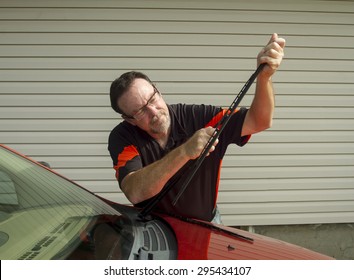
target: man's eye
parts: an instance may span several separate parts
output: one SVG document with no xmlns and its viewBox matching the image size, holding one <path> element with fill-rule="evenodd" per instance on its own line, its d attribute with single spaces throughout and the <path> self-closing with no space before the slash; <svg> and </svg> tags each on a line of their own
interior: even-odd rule
<svg viewBox="0 0 354 280">
<path fill-rule="evenodd" d="M 138 111 L 137 111 L 135 115 L 138 116 L 143 114 L 144 110 L 142 109 Z"/>
<path fill-rule="evenodd" d="M 157 97 L 155 96 L 150 100 L 149 104 L 153 104 L 157 101 Z"/>
</svg>

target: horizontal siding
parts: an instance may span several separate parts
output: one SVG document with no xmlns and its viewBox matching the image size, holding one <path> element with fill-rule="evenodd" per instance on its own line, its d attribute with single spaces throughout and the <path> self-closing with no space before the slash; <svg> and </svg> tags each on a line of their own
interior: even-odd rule
<svg viewBox="0 0 354 280">
<path fill-rule="evenodd" d="M 33 33 L 28 33 L 18 30 L 16 34 L 7 32 L 2 34 L 2 38 L 7 45 L 13 45 L 20 46 L 29 45 L 36 46 L 40 45 L 51 46 L 60 46 L 71 45 L 87 46 L 86 45 L 106 46 L 121 44 L 126 41 L 126 45 L 143 46 L 147 45 L 154 46 L 186 46 L 190 45 L 207 46 L 213 45 L 218 46 L 217 42 L 222 42 L 222 46 L 261 46 L 260 39 L 264 38 L 264 34 L 254 34 L 252 31 L 252 35 L 240 33 L 228 34 L 205 34 L 181 33 L 174 34 L 166 41 L 166 33 L 141 33 L 137 34 L 119 33 L 118 36 L 114 36 L 110 33 L 105 32 L 92 34 L 90 32 L 82 33 L 64 33 L 59 36 L 54 33 L 41 32 Z M 292 44 L 290 48 L 334 48 L 338 48 L 343 49 L 352 47 L 352 38 L 345 36 L 336 36 L 336 40 L 325 36 L 307 36 L 305 42 L 303 35 L 296 35 L 287 34 L 287 38 L 290 38 Z M 97 68 L 104 62 L 105 65 L 116 58 L 111 57 L 106 63 L 104 57 L 97 62 Z M 154 66 L 150 64 L 140 60 L 137 66 L 147 65 Z M 81 63 L 89 63 L 89 61 L 85 60 Z M 123 64 L 126 58 L 122 57 Z M 146 57 L 148 63 L 150 58 Z M 245 57 L 240 57 L 241 61 Z M 134 64 L 135 59 L 132 57 Z M 81 61 L 77 57 L 76 60 Z M 210 59 L 216 60 L 211 57 Z"/>
<path fill-rule="evenodd" d="M 36 104 L 38 106 L 28 107 L 18 107 L 22 105 L 12 103 L 11 97 L 8 100 L 9 107 L 3 107 L 0 113 L 0 118 L 15 119 L 20 119 L 23 117 L 18 113 L 25 113 L 31 119 L 43 119 L 43 115 L 48 119 L 69 119 L 82 118 L 89 119 L 94 115 L 96 119 L 104 119 L 116 117 L 116 114 L 104 107 L 104 103 L 100 108 L 98 105 L 95 107 L 77 107 L 79 104 L 71 106 L 61 107 L 60 106 L 52 107 Z M 354 111 L 347 105 L 338 103 L 338 105 L 342 105 L 341 108 L 335 107 L 306 107 L 298 108 L 292 103 L 293 107 L 288 107 L 276 108 L 275 117 L 279 119 L 295 118 L 308 119 L 325 119 L 330 115 L 332 119 L 347 119 L 354 118 Z M 30 98 L 25 98 L 21 95 L 21 103 L 30 102 Z M 332 98 L 332 102 L 335 102 L 335 98 Z M 5 96 L 3 101 L 6 102 Z M 46 100 L 42 100 L 44 104 Z M 331 103 L 331 100 L 326 101 Z"/>
<path fill-rule="evenodd" d="M 2 82 L 2 86 L 0 89 L 0 93 L 7 106 L 16 105 L 15 101 L 22 102 L 27 95 L 31 95 L 34 99 L 30 105 L 41 105 L 48 100 L 48 95 L 52 98 L 56 98 L 55 102 L 61 102 L 66 98 L 77 97 L 73 101 L 80 101 L 83 103 L 65 104 L 71 108 L 74 104 L 85 106 L 92 106 L 91 99 L 94 98 L 102 103 L 96 105 L 107 106 L 108 101 L 104 102 L 107 95 L 107 86 L 110 85 L 106 82 L 45 82 L 31 81 L 33 82 L 23 82 L 19 83 L 9 82 Z M 175 81 L 155 81 L 162 90 L 162 92 L 168 99 L 170 94 L 177 94 L 181 97 L 193 95 L 214 94 L 216 92 L 220 94 L 228 94 L 231 100 L 237 89 L 242 86 L 244 82 L 231 81 L 226 83 L 211 82 L 205 83 L 196 82 L 190 83 L 186 83 Z M 346 95 L 351 96 L 352 86 L 349 82 L 338 86 L 338 84 L 314 83 L 297 83 L 299 84 L 277 82 L 276 87 L 277 97 L 292 95 L 304 97 L 312 97 L 314 94 L 317 98 L 316 101 L 319 102 L 328 95 L 335 97 Z M 334 98 L 330 101 L 335 101 L 340 102 L 333 105 L 341 104 L 345 106 L 343 98 Z M 9 95 L 17 95 L 21 98 L 15 100 L 9 99 Z M 307 107 L 323 107 L 316 104 L 307 104 Z M 293 98 L 292 102 L 301 102 L 301 98 Z M 79 98 L 83 95 L 89 99 Z M 63 106 L 61 103 L 51 105 Z M 318 95 L 325 96 L 318 99 Z M 294 103 L 290 103 L 285 106 L 290 106 Z M 28 97 L 26 101 L 31 101 Z"/>
<path fill-rule="evenodd" d="M 26 57 L 22 58 L 0 58 L 0 62 L 4 69 L 10 71 L 7 75 L 7 79 L 11 79 L 12 71 L 21 69 L 23 71 L 34 70 L 38 73 L 42 71 L 57 69 L 75 71 L 78 73 L 89 70 L 94 71 L 98 71 L 112 75 L 114 71 L 117 71 L 118 65 L 120 69 L 138 69 L 144 71 L 155 71 L 160 69 L 167 70 L 185 70 L 188 66 L 190 73 L 203 71 L 207 68 L 209 72 L 214 71 L 226 72 L 229 71 L 250 71 L 253 65 L 250 60 L 235 58 L 212 58 L 202 57 L 198 58 L 194 57 L 188 58 L 183 57 L 179 58 L 173 58 L 167 57 L 165 58 L 157 57 L 146 59 L 141 62 L 141 58 L 99 58 L 99 57 L 87 59 L 74 57 L 48 58 L 43 57 L 31 58 Z M 339 60 L 335 61 L 325 60 L 320 59 L 315 61 L 311 60 L 289 60 L 282 71 L 292 73 L 301 67 L 305 69 L 304 73 L 316 71 L 320 73 L 327 73 L 326 69 L 331 69 L 331 71 L 347 72 L 354 68 L 354 61 L 343 61 Z M 159 83 L 163 83 L 168 91 L 169 88 L 168 81 L 163 81 L 162 78 L 156 75 L 159 79 Z M 97 83 L 106 83 L 107 77 L 101 77 Z M 51 82 L 56 82 L 58 78 L 51 80 Z M 173 76 L 168 79 L 173 81 Z M 350 84 L 352 81 L 345 81 Z M 284 83 L 291 81 L 282 81 Z"/>
<path fill-rule="evenodd" d="M 254 155 L 287 155 L 299 155 L 297 154 L 307 155 L 310 157 L 315 154 L 323 154 L 326 149 L 328 154 L 351 154 L 354 149 L 354 143 L 345 143 L 334 145 L 331 143 L 302 143 L 298 144 L 270 143 L 261 144 L 253 143 L 240 150 L 240 149 L 230 146 L 228 152 L 231 155 L 247 155 L 245 156 Z M 73 155 L 77 156 L 90 154 L 95 155 L 108 154 L 105 144 L 83 144 L 79 143 L 69 144 L 54 144 L 50 145 L 36 144 L 24 144 L 13 144 L 11 146 L 21 150 L 24 149 L 28 155 L 45 156 L 48 152 L 52 155 Z"/>
<path fill-rule="evenodd" d="M 335 1 L 337 0 L 331 1 L 328 5 L 328 0 L 311 2 L 303 1 L 296 3 L 291 0 L 273 0 L 268 2 L 266 6 L 261 9 L 255 3 L 260 3 L 260 0 L 248 0 L 247 2 L 239 1 L 226 1 L 221 3 L 209 0 L 204 0 L 202 8 L 199 1 L 179 1 L 173 2 L 162 0 L 149 1 L 149 5 L 143 5 L 144 2 L 140 1 L 120 0 L 119 3 L 109 0 L 105 0 L 97 2 L 97 0 L 85 0 L 86 5 L 84 7 L 80 1 L 64 0 L 59 2 L 55 1 L 39 0 L 33 1 L 29 6 L 27 0 L 18 0 L 15 2 L 11 0 L 2 0 L 0 7 L 14 8 L 44 8 L 48 7 L 57 9 L 58 8 L 73 8 L 77 9 L 88 8 L 86 9 L 95 8 L 99 9 L 106 8 L 116 8 L 125 9 L 129 8 L 140 9 L 166 9 L 178 9 L 203 11 L 208 9 L 217 10 L 242 10 L 247 9 L 247 11 L 259 10 L 266 11 L 272 11 L 277 10 L 282 11 L 287 10 L 291 11 L 312 12 L 353 12 L 354 9 L 350 3 L 353 0 Z M 282 2 L 282 6 L 278 4 Z"/>
<path fill-rule="evenodd" d="M 204 9 L 198 7 L 199 13 L 193 9 L 163 8 L 145 9 L 147 8 L 119 8 L 115 9 L 100 7 L 100 9 L 82 8 L 71 9 L 65 8 L 49 8 L 43 7 L 39 8 L 28 8 L 20 10 L 17 8 L 6 8 L 0 12 L 0 18 L 4 20 L 29 20 L 54 21 L 58 20 L 65 21 L 122 21 L 127 22 L 131 21 L 138 22 L 144 21 L 183 22 L 189 21 L 196 22 L 242 22 L 257 23 L 264 22 L 265 17 L 271 18 L 274 23 L 299 22 L 299 11 L 285 11 L 267 10 L 252 10 L 251 6 L 247 4 L 247 14 L 243 11 L 238 3 L 234 9 L 225 10 L 219 5 L 214 7 L 214 9 Z M 325 10 L 321 11 L 317 10 L 320 6 L 316 6 L 316 11 L 311 13 L 307 11 L 301 14 L 302 23 L 321 24 L 332 24 L 336 25 L 347 24 L 351 19 L 351 14 L 354 10 L 351 5 L 346 5 L 349 10 L 341 11 L 342 16 L 338 19 L 332 10 L 326 12 Z M 166 2 L 164 4 L 160 6 L 166 6 Z"/>
<path fill-rule="evenodd" d="M 85 81 L 89 82 L 95 79 L 99 81 L 104 81 L 109 76 L 113 76 L 116 71 L 110 70 L 97 70 L 93 71 L 89 70 L 51 70 L 48 74 L 48 70 L 0 70 L 0 74 L 5 82 L 14 82 L 19 81 L 19 77 L 21 77 L 21 82 L 38 81 L 56 81 L 66 82 Z M 244 72 L 232 71 L 217 71 L 209 70 L 200 71 L 190 70 L 170 70 L 168 74 L 165 70 L 158 71 L 150 70 L 149 73 L 153 76 L 159 76 L 162 80 L 180 82 L 217 82 L 227 82 L 235 78 L 235 76 L 241 77 L 246 75 Z M 294 78 L 294 74 L 289 72 L 279 72 L 278 75 L 285 83 L 293 83 L 297 82 L 302 83 L 307 83 L 311 82 L 318 83 L 352 83 L 353 74 L 348 72 L 336 73 L 329 75 L 324 75 L 324 73 L 316 72 L 310 74 L 305 72 L 298 73 Z M 346 57 L 354 56 L 354 51 Z M 177 81 L 175 77 L 178 77 Z"/>
<path fill-rule="evenodd" d="M 238 52 L 235 52 L 236 47 L 239 52 L 244 54 L 244 56 L 249 58 L 249 68 L 254 66 L 254 53 L 259 51 L 260 47 L 246 46 L 167 46 L 137 46 L 133 45 L 129 46 L 87 46 L 83 49 L 82 46 L 47 46 L 43 45 L 37 46 L 32 46 L 30 49 L 26 46 L 16 46 L 6 45 L 0 47 L 1 55 L 9 57 L 21 57 L 26 58 L 30 56 L 39 57 L 53 56 L 70 58 L 71 57 L 92 57 L 109 56 L 117 58 L 123 57 L 125 53 L 129 52 L 129 56 L 137 58 L 142 58 L 146 55 L 155 58 L 168 58 L 172 56 L 184 58 L 208 58 L 211 56 L 222 59 L 226 59 L 230 58 L 235 59 L 239 58 Z M 344 60 L 353 55 L 354 51 L 351 49 L 340 49 L 340 51 L 329 48 L 318 49 L 305 47 L 293 49 L 289 47 L 287 51 L 287 58 L 295 60 L 310 60 L 308 59 L 321 60 L 330 57 L 336 57 L 339 61 Z M 284 82 L 291 82 L 289 73 L 285 71 L 278 72 L 290 81 L 286 80 Z M 110 77 L 98 75 L 97 81 L 101 80 L 105 81 Z M 171 74 L 166 72 L 160 79 L 165 79 Z M 98 69 L 97 73 L 107 74 L 106 71 Z M 10 72 L 4 81 L 11 79 L 11 70 Z M 299 74 L 307 72 L 305 68 L 303 71 L 295 71 Z M 329 68 L 328 70 L 322 68 L 320 72 L 330 72 Z M 63 80 L 60 76 L 52 81 Z M 339 73 L 348 74 L 346 71 L 338 71 Z M 63 71 L 57 70 L 52 71 L 60 73 Z M 338 75 L 338 72 L 332 72 L 333 75 Z M 40 73 L 37 69 L 34 73 Z M 264 41 L 265 37 L 259 39 Z M 70 72 L 74 72 L 74 70 L 67 70 Z M 318 75 L 315 71 L 313 74 Z M 351 36 L 354 36 L 354 31 Z M 209 69 L 205 70 L 212 72 Z"/>
<path fill-rule="evenodd" d="M 247 32 L 256 30 L 261 34 L 266 34 L 270 31 L 266 28 L 278 29 L 280 34 L 299 35 L 299 27 L 303 28 L 301 35 L 324 35 L 331 34 L 337 36 L 343 36 L 352 35 L 354 31 L 348 24 L 351 19 L 351 12 L 341 18 L 342 22 L 336 23 L 336 13 L 330 13 L 316 14 L 321 18 L 321 22 L 316 23 L 311 20 L 311 14 L 308 14 L 308 21 L 300 22 L 295 18 L 295 22 L 285 16 L 287 13 L 283 11 L 283 16 L 284 20 L 275 21 L 276 16 L 272 12 L 264 13 L 262 19 L 257 21 L 247 20 L 238 20 L 237 15 L 228 20 L 225 18 L 209 16 L 214 13 L 203 12 L 204 18 L 198 21 L 192 17 L 186 20 L 182 20 L 159 19 L 164 12 L 158 10 L 148 19 L 140 19 L 141 15 L 146 13 L 146 9 L 137 9 L 135 12 L 136 18 L 122 19 L 117 15 L 116 19 L 108 20 L 104 20 L 86 19 L 82 20 L 72 19 L 43 19 L 36 17 L 31 19 L 23 20 L 4 19 L 0 31 L 5 32 L 97 32 L 131 33 L 133 32 L 144 33 L 188 33 L 209 34 L 213 33 L 222 34 L 232 34 L 236 33 L 247 34 Z M 253 12 L 248 11 L 243 13 L 246 17 Z M 299 16 L 299 13 L 293 13 L 294 17 Z M 45 26 L 41 23 L 45 21 Z M 257 14 L 253 17 L 257 18 Z M 322 26 L 326 26 L 325 30 Z M 7 9 L 4 9 L 5 14 Z"/>
<path fill-rule="evenodd" d="M 101 145 L 101 147 L 97 146 L 101 151 L 106 144 L 109 131 L 99 133 L 95 130 L 83 131 L 85 130 L 78 130 L 70 131 L 66 129 L 63 131 L 55 131 L 47 129 L 44 131 L 37 130 L 36 133 L 30 133 L 23 129 L 19 130 L 17 129 L 0 131 L 0 137 L 3 142 L 21 144 L 55 144 L 59 143 L 66 144 L 96 144 Z M 249 145 L 263 143 L 267 144 L 273 142 L 294 144 L 294 142 L 307 144 L 312 142 L 319 143 L 346 143 L 350 144 L 354 139 L 354 132 L 347 130 L 343 131 L 337 130 L 335 133 L 326 131 L 319 131 L 307 130 L 300 134 L 298 131 L 292 131 L 288 130 L 284 131 L 268 131 L 262 135 L 253 136 L 252 141 Z M 339 147 L 332 151 L 340 151 Z M 239 150 L 235 149 L 236 157 Z M 350 151 L 346 151 L 349 155 L 350 155 Z M 235 160 L 238 158 L 234 158 L 231 160 Z"/>
<path fill-rule="evenodd" d="M 346 222 L 354 222 L 354 59 L 354 1 L 308 1 L 304 2 L 284 1 L 203 1 L 202 7 L 200 1 L 68 1 L 19 1 L 2 0 L 0 4 L 0 141 L 36 159 L 49 162 L 54 169 L 104 197 L 124 203 L 128 203 L 115 181 L 110 158 L 107 151 L 107 138 L 110 131 L 121 119 L 110 109 L 108 95 L 109 83 L 123 72 L 134 69 L 144 71 L 154 80 L 168 102 L 203 103 L 227 107 L 254 69 L 256 56 L 261 47 L 268 41 L 269 33 L 277 32 L 287 39 L 286 56 L 280 70 L 274 78 L 276 94 L 276 109 L 273 127 L 268 131 L 252 136 L 250 143 L 242 148 L 230 146 L 224 159 L 218 199 L 224 222 L 229 225 L 290 224 Z M 242 102 L 243 106 L 249 106 L 252 99 L 253 86 Z"/>
<path fill-rule="evenodd" d="M 2 106 L 29 106 L 40 107 L 44 106 L 51 107 L 72 107 L 77 106 L 81 107 L 88 106 L 106 107 L 107 112 L 111 112 L 108 107 L 109 99 L 107 102 L 108 95 L 71 95 L 57 95 L 51 96 L 35 95 L 20 95 L 13 94 L 9 95 L 2 95 Z M 294 107 L 301 106 L 313 108 L 322 107 L 332 107 L 330 108 L 336 107 L 336 110 L 340 111 L 342 107 L 351 108 L 354 101 L 354 96 L 350 95 L 343 97 L 327 95 L 327 96 L 308 95 L 300 96 L 295 99 L 293 96 L 279 95 L 276 101 L 278 107 Z M 166 95 L 165 100 L 172 102 L 192 102 L 209 104 L 211 103 L 220 106 L 224 106 L 231 103 L 233 100 L 232 96 L 228 95 L 218 95 L 217 101 L 212 94 L 208 95 L 190 95 L 186 94 L 185 96 L 176 94 L 172 95 Z M 249 105 L 252 99 L 252 95 L 249 95 L 244 98 L 242 105 Z"/>
</svg>

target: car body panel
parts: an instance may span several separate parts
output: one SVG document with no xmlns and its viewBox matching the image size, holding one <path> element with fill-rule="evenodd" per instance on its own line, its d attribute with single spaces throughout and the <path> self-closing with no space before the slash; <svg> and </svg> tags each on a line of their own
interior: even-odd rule
<svg viewBox="0 0 354 280">
<path fill-rule="evenodd" d="M 168 222 L 175 232 L 178 243 L 178 258 L 183 259 L 210 259 L 219 260 L 223 259 L 256 260 L 264 259 L 271 260 L 287 260 L 318 259 L 332 259 L 331 257 L 285 242 L 279 240 L 256 234 L 251 233 L 234 228 L 221 226 L 216 226 L 216 229 L 210 229 L 207 222 L 205 226 L 188 223 L 169 216 L 164 216 L 164 220 Z M 232 233 L 252 239 L 253 241 L 247 240 L 233 236 Z M 224 231 L 219 231 L 218 228 L 226 230 Z"/>
</svg>

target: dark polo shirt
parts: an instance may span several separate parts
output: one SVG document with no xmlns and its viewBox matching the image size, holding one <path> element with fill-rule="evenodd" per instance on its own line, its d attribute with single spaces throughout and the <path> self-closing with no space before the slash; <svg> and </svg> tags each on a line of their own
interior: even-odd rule
<svg viewBox="0 0 354 280">
<path fill-rule="evenodd" d="M 221 108 L 205 105 L 193 105 L 178 104 L 174 105 L 168 105 L 171 117 L 171 133 L 165 149 L 162 149 L 158 143 L 148 134 L 144 131 L 124 121 L 117 125 L 111 132 L 109 139 L 108 148 L 112 158 L 117 180 L 120 184 L 124 177 L 128 174 L 152 163 L 162 158 L 169 152 L 182 144 L 186 141 L 199 129 L 210 126 L 215 126 L 222 117 L 226 111 Z M 234 113 L 229 122 L 219 137 L 219 142 L 215 150 L 205 159 L 185 191 L 178 201 L 176 205 L 172 206 L 172 201 L 178 192 L 185 176 L 186 168 L 182 168 L 175 176 L 180 176 L 181 179 L 174 188 L 172 188 L 162 201 L 158 204 L 156 210 L 160 211 L 208 221 L 212 221 L 218 193 L 221 163 L 228 145 L 232 143 L 242 146 L 248 142 L 250 136 L 241 137 L 241 131 L 247 109 L 243 108 Z M 135 205 L 142 208 L 149 202 L 150 199 Z"/>
</svg>

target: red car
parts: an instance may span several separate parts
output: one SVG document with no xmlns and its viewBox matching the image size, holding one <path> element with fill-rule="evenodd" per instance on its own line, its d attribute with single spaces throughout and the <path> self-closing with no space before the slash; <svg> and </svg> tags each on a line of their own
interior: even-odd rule
<svg viewBox="0 0 354 280">
<path fill-rule="evenodd" d="M 55 259 L 161 259 L 243 259 L 247 260 L 256 259 L 332 259 L 329 257 L 288 243 L 236 229 L 195 220 L 153 213 L 142 218 L 140 209 L 111 202 L 97 196 L 40 164 L 1 145 L 0 147 L 0 260 Z"/>
</svg>

